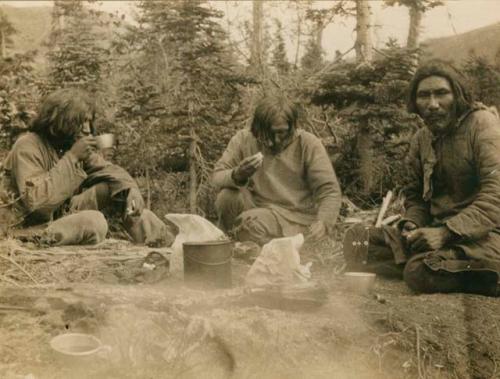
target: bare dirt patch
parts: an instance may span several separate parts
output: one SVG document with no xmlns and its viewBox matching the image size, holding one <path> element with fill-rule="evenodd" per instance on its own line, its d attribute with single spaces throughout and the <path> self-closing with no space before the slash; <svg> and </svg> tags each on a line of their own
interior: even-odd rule
<svg viewBox="0 0 500 379">
<path fill-rule="evenodd" d="M 308 247 L 302 254 L 303 261 L 313 260 L 313 277 L 322 282 L 328 292 L 328 299 L 323 306 L 290 310 L 277 303 L 263 303 L 240 287 L 227 290 L 198 291 L 185 288 L 177 278 L 165 277 L 156 284 L 110 284 L 96 279 L 78 283 L 34 285 L 27 276 L 25 283 L 13 285 L 3 281 L 0 290 L 0 378 L 61 378 L 381 378 L 500 378 L 496 363 L 500 361 L 500 307 L 497 299 L 468 295 L 413 295 L 402 282 L 377 278 L 374 295 L 361 296 L 346 292 L 341 275 L 336 273 L 343 263 L 334 243 L 325 246 Z M 48 344 L 51 338 L 66 331 L 93 334 L 112 349 L 86 357 L 67 357 L 53 351 Z M 240 260 L 233 260 L 233 283 L 239 284 L 250 265 Z"/>
</svg>

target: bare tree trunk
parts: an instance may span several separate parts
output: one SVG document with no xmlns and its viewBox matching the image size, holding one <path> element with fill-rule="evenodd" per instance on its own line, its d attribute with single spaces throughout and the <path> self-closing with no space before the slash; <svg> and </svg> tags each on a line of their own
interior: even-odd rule
<svg viewBox="0 0 500 379">
<path fill-rule="evenodd" d="M 423 19 L 423 12 L 416 4 L 409 6 L 409 28 L 407 42 L 407 47 L 411 52 L 411 68 L 413 74 L 418 67 L 419 57 L 418 49 L 419 45 L 422 17 Z"/>
<path fill-rule="evenodd" d="M 3 29 L 1 31 L 0 29 L 1 37 L 1 58 L 4 59 L 5 59 L 6 55 L 5 44 L 5 33 Z"/>
<path fill-rule="evenodd" d="M 373 184 L 373 155 L 372 142 L 371 137 L 367 128 L 366 127 L 362 127 L 358 134 L 357 139 L 357 148 L 360 161 L 360 174 L 362 182 L 362 191 L 365 195 L 369 194 L 372 188 Z"/>
<path fill-rule="evenodd" d="M 419 40 L 420 34 L 421 24 L 423 13 L 417 6 L 413 5 L 409 7 L 409 13 L 410 19 L 408 36 L 407 41 L 407 47 L 410 49 L 414 49 L 418 48 L 419 44 Z"/>
<path fill-rule="evenodd" d="M 146 207 L 147 209 L 151 209 L 151 186 L 150 179 L 149 168 L 146 168 L 146 173 L 145 171 L 146 179 L 146 186 L 147 192 Z"/>
<path fill-rule="evenodd" d="M 55 0 L 52 11 L 52 18 L 51 29 L 50 42 L 54 47 L 57 43 L 57 39 L 59 39 L 61 30 L 63 30 L 65 23 L 64 16 L 61 9 L 62 5 L 60 0 Z"/>
<path fill-rule="evenodd" d="M 372 58 L 371 18 L 371 10 L 368 0 L 356 0 L 356 9 L 357 23 L 356 28 L 357 34 L 355 46 L 356 56 L 356 61 L 359 63 L 371 62 Z M 372 142 L 369 132 L 368 124 L 361 126 L 358 133 L 357 140 L 357 149 L 360 161 L 360 174 L 363 186 L 362 190 L 365 195 L 369 194 L 372 186 L 373 178 L 372 168 L 373 166 L 372 161 L 373 157 Z"/>
<path fill-rule="evenodd" d="M 262 67 L 263 61 L 263 51 L 262 46 L 263 26 L 262 28 L 263 20 L 263 1 L 259 0 L 253 0 L 253 28 L 252 37 L 251 56 L 250 60 L 252 66 L 258 73 Z"/>
<path fill-rule="evenodd" d="M 300 20 L 298 20 L 297 29 L 297 40 L 295 54 L 294 63 L 294 67 L 297 67 L 298 65 L 300 48 L 301 44 L 302 26 L 302 21 Z"/>
<path fill-rule="evenodd" d="M 323 21 L 319 20 L 315 26 L 315 37 L 317 46 L 320 48 L 322 47 L 322 42 L 323 32 L 325 28 Z"/>
<path fill-rule="evenodd" d="M 358 63 L 366 62 L 370 62 L 372 59 L 372 48 L 371 25 L 371 8 L 368 0 L 356 0 L 356 10 L 357 24 L 356 29 L 357 35 L 355 44 L 356 58 Z"/>
<path fill-rule="evenodd" d="M 196 165 L 196 147 L 197 141 L 194 129 L 191 127 L 190 134 L 191 138 L 190 142 L 189 153 L 189 170 L 190 184 L 189 189 L 189 201 L 190 213 L 196 214 L 197 210 L 197 185 L 198 179 Z"/>
</svg>

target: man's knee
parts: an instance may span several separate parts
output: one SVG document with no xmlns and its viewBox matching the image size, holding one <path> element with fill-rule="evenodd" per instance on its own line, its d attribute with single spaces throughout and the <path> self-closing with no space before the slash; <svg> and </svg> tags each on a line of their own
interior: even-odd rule
<svg viewBox="0 0 500 379">
<path fill-rule="evenodd" d="M 250 200 L 246 198 L 243 190 L 233 189 L 222 189 L 217 196 L 215 206 L 219 219 L 220 224 L 226 231 L 230 231 L 234 226 L 237 218 L 244 210 L 249 208 L 252 206 Z"/>
<path fill-rule="evenodd" d="M 426 262 L 427 259 L 440 258 L 442 252 L 438 251 L 436 252 L 419 254 L 411 258 L 406 265 L 403 273 L 404 279 L 409 288 L 416 292 L 423 293 L 435 293 L 439 292 L 443 293 L 460 292 L 464 290 L 463 273 L 456 273 L 447 271 L 442 269 L 436 270 L 431 269 Z"/>
<path fill-rule="evenodd" d="M 430 269 L 424 262 L 425 254 L 420 254 L 413 257 L 407 262 L 403 272 L 403 276 L 404 280 L 410 289 L 416 292 L 428 292 L 429 283 L 427 283 L 431 274 Z"/>
<path fill-rule="evenodd" d="M 83 191 L 83 192 L 72 197 L 70 201 L 70 212 L 73 213 L 79 212 L 85 210 L 103 210 L 110 205 L 111 201 L 109 186 L 106 182 L 101 182 Z"/>
<path fill-rule="evenodd" d="M 236 207 L 243 203 L 243 196 L 240 190 L 236 189 L 232 189 L 224 188 L 218 194 L 216 199 L 215 206 L 218 212 L 224 213 L 227 209 Z"/>
<path fill-rule="evenodd" d="M 452 272 L 442 269 L 435 271 L 430 268 L 425 262 L 426 257 L 433 258 L 431 253 L 417 255 L 407 262 L 404 272 L 404 279 L 407 284 L 413 291 L 421 293 L 434 293 L 438 292 L 443 293 L 462 292 L 479 294 L 489 296 L 498 296 L 499 293 L 497 288 L 498 276 L 495 272 L 481 271 L 470 271 Z"/>
<path fill-rule="evenodd" d="M 281 229 L 276 218 L 271 210 L 263 208 L 254 208 L 241 213 L 236 220 L 235 234 L 237 239 L 242 242 L 247 241 L 251 241 L 261 245 L 265 244 L 274 238 L 281 237 Z"/>
</svg>

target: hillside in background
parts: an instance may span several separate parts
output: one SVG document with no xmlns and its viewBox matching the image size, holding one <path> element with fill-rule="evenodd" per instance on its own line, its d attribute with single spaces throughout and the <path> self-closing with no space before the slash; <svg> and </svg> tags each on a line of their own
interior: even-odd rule
<svg viewBox="0 0 500 379">
<path fill-rule="evenodd" d="M 472 51 L 477 55 L 484 56 L 492 60 L 500 49 L 500 23 L 491 25 L 453 36 L 432 39 L 424 41 L 423 48 L 429 58 L 439 58 L 460 63 L 468 57 Z M 13 36 L 14 46 L 10 53 L 25 52 L 31 50 L 38 50 L 42 52 L 48 48 L 42 45 L 50 33 L 51 23 L 51 7 L 26 7 L 22 8 L 5 5 L 0 5 L 0 9 L 5 13 L 18 32 Z"/>
<path fill-rule="evenodd" d="M 458 63 L 462 63 L 472 53 L 478 56 L 483 56 L 492 61 L 500 50 L 500 23 L 491 25 L 453 36 L 428 40 L 424 42 L 423 47 L 429 58 L 440 58 Z"/>
</svg>

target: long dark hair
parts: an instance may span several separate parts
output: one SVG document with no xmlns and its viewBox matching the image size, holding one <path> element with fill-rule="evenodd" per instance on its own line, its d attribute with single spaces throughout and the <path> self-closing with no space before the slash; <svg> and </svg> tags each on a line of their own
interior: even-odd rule
<svg viewBox="0 0 500 379">
<path fill-rule="evenodd" d="M 261 99 L 256 106 L 251 126 L 251 131 L 254 137 L 261 142 L 268 144 L 272 139 L 271 126 L 276 122 L 280 120 L 285 120 L 287 123 L 291 134 L 297 127 L 297 122 L 299 115 L 299 109 L 298 105 L 290 101 L 283 96 L 269 96 Z"/>
<path fill-rule="evenodd" d="M 465 77 L 449 63 L 439 60 L 432 60 L 419 67 L 409 85 L 409 96 L 407 104 L 407 108 L 408 112 L 418 114 L 418 110 L 416 104 L 417 91 L 419 83 L 424 79 L 431 76 L 438 76 L 447 79 L 451 87 L 454 96 L 457 114 L 458 117 L 470 109 L 473 101 L 472 96 L 467 87 Z"/>
<path fill-rule="evenodd" d="M 82 90 L 72 88 L 56 90 L 44 98 L 41 104 L 37 115 L 31 127 L 31 131 L 45 137 L 52 142 L 55 140 L 67 140 L 73 138 L 79 133 L 84 122 L 89 121 L 92 133 L 95 134 L 94 124 L 96 109 L 96 104 L 86 92 Z"/>
</svg>

